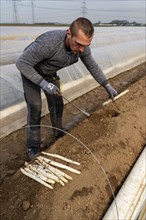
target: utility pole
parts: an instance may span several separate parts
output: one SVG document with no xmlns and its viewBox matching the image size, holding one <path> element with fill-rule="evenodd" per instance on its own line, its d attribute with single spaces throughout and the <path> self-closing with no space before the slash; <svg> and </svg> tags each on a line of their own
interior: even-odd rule
<svg viewBox="0 0 146 220">
<path fill-rule="evenodd" d="M 82 3 L 82 8 L 81 6 L 82 10 L 82 16 L 85 17 L 86 17 L 87 12 L 86 1 L 87 0 L 83 0 Z"/>
<path fill-rule="evenodd" d="M 31 0 L 31 4 L 32 14 L 32 23 L 35 23 L 35 19 L 34 6 L 34 0 Z"/>
</svg>

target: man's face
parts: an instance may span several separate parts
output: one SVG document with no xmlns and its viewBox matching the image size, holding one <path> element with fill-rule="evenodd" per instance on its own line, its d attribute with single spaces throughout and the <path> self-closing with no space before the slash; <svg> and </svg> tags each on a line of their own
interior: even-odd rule
<svg viewBox="0 0 146 220">
<path fill-rule="evenodd" d="M 67 32 L 67 39 L 68 45 L 74 54 L 80 53 L 84 51 L 87 45 L 88 46 L 89 46 L 93 38 L 94 37 L 89 38 L 80 30 L 78 30 L 78 32 L 76 36 L 72 36 L 71 32 L 69 29 Z"/>
</svg>

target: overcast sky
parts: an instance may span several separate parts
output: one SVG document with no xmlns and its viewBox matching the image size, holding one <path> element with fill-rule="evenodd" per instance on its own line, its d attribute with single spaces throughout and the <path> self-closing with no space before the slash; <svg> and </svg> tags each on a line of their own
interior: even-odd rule
<svg viewBox="0 0 146 220">
<path fill-rule="evenodd" d="M 45 22 L 71 23 L 76 17 L 84 16 L 91 20 L 94 23 L 99 21 L 104 22 L 109 22 L 116 19 L 123 20 L 127 20 L 131 22 L 135 21 L 141 23 L 146 23 L 145 10 L 146 5 L 145 0 L 86 0 L 51 0 L 53 1 L 47 0 L 0 0 L 1 4 L 1 23 L 13 23 L 18 22 L 22 23 Z M 32 8 L 32 1 L 34 5 Z"/>
</svg>

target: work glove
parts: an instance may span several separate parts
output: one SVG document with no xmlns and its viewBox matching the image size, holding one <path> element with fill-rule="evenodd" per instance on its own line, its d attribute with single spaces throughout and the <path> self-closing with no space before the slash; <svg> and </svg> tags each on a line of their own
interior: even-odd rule
<svg viewBox="0 0 146 220">
<path fill-rule="evenodd" d="M 45 80 L 43 79 L 41 83 L 39 84 L 42 89 L 52 95 L 60 95 L 61 93 L 58 87 L 55 85 L 51 83 L 49 83 Z"/>
<path fill-rule="evenodd" d="M 117 91 L 108 83 L 105 87 L 105 88 L 111 99 L 115 99 L 113 98 L 118 95 Z"/>
</svg>

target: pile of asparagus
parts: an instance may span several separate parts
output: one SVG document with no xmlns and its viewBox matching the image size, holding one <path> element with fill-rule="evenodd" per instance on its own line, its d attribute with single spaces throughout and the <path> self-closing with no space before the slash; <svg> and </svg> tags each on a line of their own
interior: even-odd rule
<svg viewBox="0 0 146 220">
<path fill-rule="evenodd" d="M 34 163 L 32 164 L 25 162 L 25 168 L 20 168 L 21 172 L 27 176 L 31 178 L 45 186 L 51 189 L 53 189 L 53 185 L 57 182 L 61 184 L 63 186 L 66 184 L 64 183 L 68 183 L 68 180 L 72 180 L 72 177 L 65 173 L 59 169 L 58 168 L 64 169 L 74 173 L 78 174 L 82 173 L 80 171 L 70 167 L 66 165 L 52 160 L 48 158 L 49 157 L 47 156 L 56 158 L 66 162 L 74 164 L 79 166 L 80 164 L 80 163 L 56 154 L 52 154 L 45 152 L 42 151 L 43 156 L 41 156 L 41 155 L 35 158 L 35 165 Z"/>
</svg>

